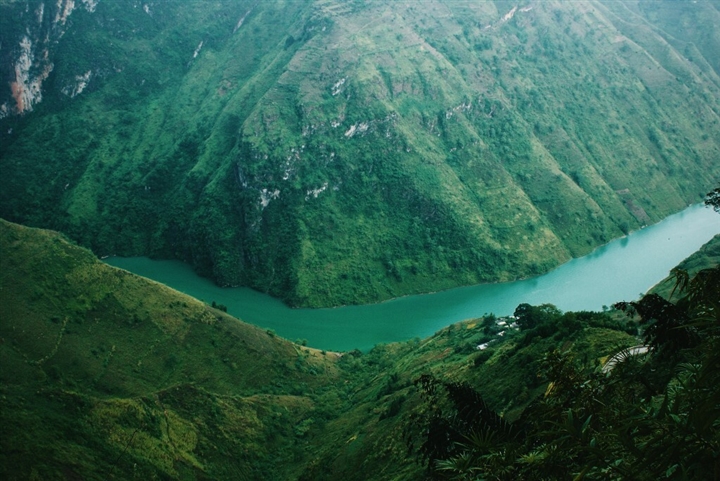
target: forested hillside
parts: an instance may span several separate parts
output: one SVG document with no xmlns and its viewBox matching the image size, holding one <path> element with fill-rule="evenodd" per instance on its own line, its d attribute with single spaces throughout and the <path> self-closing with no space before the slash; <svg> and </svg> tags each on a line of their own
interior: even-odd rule
<svg viewBox="0 0 720 481">
<path fill-rule="evenodd" d="M 467 284 L 529 277 L 702 199 L 720 175 L 720 64 L 720 10 L 716 1 L 477 1 L 433 0 L 413 2 L 311 0 L 303 1 L 81 1 L 0 0 L 0 216 L 12 221 L 59 230 L 97 254 L 144 255 L 183 259 L 222 285 L 247 285 L 302 307 L 366 302 Z"/>
</svg>

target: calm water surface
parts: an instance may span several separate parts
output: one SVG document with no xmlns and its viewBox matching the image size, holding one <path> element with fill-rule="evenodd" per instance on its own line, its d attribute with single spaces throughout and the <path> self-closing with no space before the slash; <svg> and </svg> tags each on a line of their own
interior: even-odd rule
<svg viewBox="0 0 720 481">
<path fill-rule="evenodd" d="M 278 335 L 292 340 L 305 339 L 311 347 L 344 352 L 355 348 L 366 350 L 376 344 L 426 337 L 452 323 L 493 313 L 499 316 L 511 314 L 519 303 L 541 304 L 550 302 L 563 310 L 598 310 L 617 301 L 635 299 L 669 274 L 669 270 L 720 232 L 720 215 L 700 205 L 691 207 L 660 222 L 600 248 L 585 257 L 572 260 L 546 275 L 526 280 L 507 283 L 469 286 L 431 294 L 409 296 L 377 304 L 326 309 L 291 309 L 276 299 L 247 288 L 220 288 L 207 279 L 197 276 L 190 266 L 177 261 L 159 261 L 142 257 L 105 259 L 107 263 L 155 280 L 199 299 L 226 305 L 229 313 L 247 322 L 276 331 Z"/>
</svg>

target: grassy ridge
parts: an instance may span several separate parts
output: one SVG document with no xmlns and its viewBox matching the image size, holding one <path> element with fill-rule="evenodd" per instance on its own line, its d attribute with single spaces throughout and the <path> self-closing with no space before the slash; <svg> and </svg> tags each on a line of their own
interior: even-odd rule
<svg viewBox="0 0 720 481">
<path fill-rule="evenodd" d="M 90 252 L 73 245 L 57 233 L 27 229 L 2 221 L 0 228 L 0 250 L 2 254 L 2 288 L 0 292 L 0 339 L 3 434 L 2 445 L 4 479 L 56 479 L 80 474 L 85 479 L 105 479 L 109 476 L 175 479 L 182 477 L 216 478 L 281 479 L 283 469 L 291 469 L 296 435 L 292 428 L 315 408 L 307 392 L 338 377 L 333 357 L 296 346 L 269 333 L 240 322 L 196 300 L 147 279 L 101 264 Z"/>
</svg>

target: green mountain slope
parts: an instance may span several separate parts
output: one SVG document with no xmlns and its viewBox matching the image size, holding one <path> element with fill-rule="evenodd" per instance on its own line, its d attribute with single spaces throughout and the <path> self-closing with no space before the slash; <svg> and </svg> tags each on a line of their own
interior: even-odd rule
<svg viewBox="0 0 720 481">
<path fill-rule="evenodd" d="M 339 378 L 335 356 L 296 346 L 260 329 L 250 326 L 162 285 L 100 263 L 89 251 L 72 245 L 58 234 L 26 228 L 0 221 L 0 366 L 0 415 L 4 431 L 0 439 L 0 469 L 3 479 L 283 479 L 291 478 L 298 449 L 294 427 L 318 408 L 308 393 Z"/>
<path fill-rule="evenodd" d="M 485 2 L 425 1 L 421 4 L 383 1 L 164 2 L 142 5 L 128 0 L 44 3 L 31 0 L 1 3 L 2 73 L 10 87 L 0 92 L 3 118 L 0 122 L 0 217 L 60 230 L 100 254 L 164 256 L 182 258 L 223 285 L 247 285 L 279 297 L 292 305 L 315 306 L 375 301 L 404 294 L 533 275 L 696 201 L 718 178 L 720 77 L 715 53 L 720 13 L 716 2 Z"/>
<path fill-rule="evenodd" d="M 325 353 L 289 343 L 162 285 L 98 262 L 89 251 L 72 244 L 59 234 L 0 221 L 0 421 L 4 427 L 0 443 L 0 473 L 4 479 L 335 479 L 418 479 L 424 467 L 408 452 L 407 439 L 421 442 L 418 419 L 427 410 L 420 390 L 413 382 L 427 372 L 443 379 L 470 382 L 484 393 L 490 406 L 513 420 L 546 389 L 547 382 L 537 376 L 544 354 L 556 346 L 573 352 L 589 366 L 596 366 L 605 356 L 638 342 L 624 331 L 635 329 L 604 314 L 558 312 L 546 306 L 537 312 L 549 313 L 538 329 L 518 332 L 497 323 L 493 316 L 450 326 L 429 339 L 379 346 L 368 353 Z M 476 346 L 490 341 L 490 348 L 480 352 Z"/>
</svg>

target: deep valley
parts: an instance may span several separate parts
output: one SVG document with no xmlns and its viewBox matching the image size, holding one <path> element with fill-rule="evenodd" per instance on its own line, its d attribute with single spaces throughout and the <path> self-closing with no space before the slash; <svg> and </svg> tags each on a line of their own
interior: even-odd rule
<svg viewBox="0 0 720 481">
<path fill-rule="evenodd" d="M 530 284 L 563 263 L 575 261 L 616 239 L 627 244 L 676 212 L 702 212 L 711 230 L 720 208 L 720 8 L 719 0 L 417 0 L 0 0 L 0 478 L 8 480 L 486 480 L 703 481 L 720 479 L 720 237 L 716 235 L 650 290 L 635 285 L 601 307 L 559 307 L 550 291 L 583 301 L 620 279 L 662 267 L 651 283 L 700 245 L 683 226 L 629 260 L 581 280 L 574 274 L 529 298 L 507 294 L 507 299 L 416 334 L 393 337 L 404 322 L 416 328 L 436 311 L 421 304 L 402 315 L 373 319 L 379 334 L 362 341 L 370 326 L 343 313 L 395 298 L 521 280 Z M 216 288 L 240 287 L 271 296 L 284 323 L 294 322 L 282 313 L 300 307 L 308 325 L 326 322 L 315 307 L 347 317 L 349 345 L 320 345 L 302 327 L 291 338 L 268 327 L 269 309 L 255 307 L 258 319 L 237 319 L 235 300 L 189 297 L 161 283 L 103 263 L 110 255 L 183 262 Z M 672 245 L 688 248 L 669 263 Z"/>
</svg>

